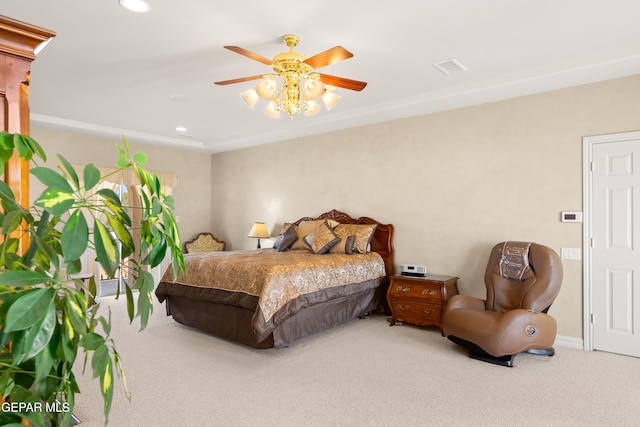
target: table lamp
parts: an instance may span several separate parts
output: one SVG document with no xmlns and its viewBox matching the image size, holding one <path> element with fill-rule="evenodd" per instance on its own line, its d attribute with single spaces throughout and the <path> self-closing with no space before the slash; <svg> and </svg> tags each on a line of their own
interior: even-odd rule
<svg viewBox="0 0 640 427">
<path fill-rule="evenodd" d="M 270 236 L 264 222 L 255 222 L 252 227 L 247 237 L 253 238 L 257 238 L 257 249 L 261 248 L 260 242 L 260 238 L 269 238 Z"/>
</svg>

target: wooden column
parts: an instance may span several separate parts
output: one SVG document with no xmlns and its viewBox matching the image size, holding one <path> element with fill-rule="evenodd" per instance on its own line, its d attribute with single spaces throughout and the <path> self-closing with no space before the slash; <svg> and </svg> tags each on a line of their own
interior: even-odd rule
<svg viewBox="0 0 640 427">
<path fill-rule="evenodd" d="M 30 131 L 29 108 L 29 86 L 31 62 L 36 58 L 34 51 L 42 43 L 55 36 L 55 32 L 38 27 L 0 15 L 0 130 L 28 135 Z M 4 180 L 13 191 L 16 198 L 25 207 L 29 207 L 29 165 L 15 154 L 5 166 Z M 21 242 L 23 249 L 29 243 L 26 234 Z"/>
</svg>

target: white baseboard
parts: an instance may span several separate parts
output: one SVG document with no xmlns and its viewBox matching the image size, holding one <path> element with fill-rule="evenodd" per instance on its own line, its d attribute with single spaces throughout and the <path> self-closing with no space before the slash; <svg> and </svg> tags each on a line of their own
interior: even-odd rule
<svg viewBox="0 0 640 427">
<path fill-rule="evenodd" d="M 583 339 L 574 337 L 564 336 L 558 335 L 554 343 L 554 346 L 559 346 L 572 348 L 582 350 L 584 350 L 584 344 Z"/>
</svg>

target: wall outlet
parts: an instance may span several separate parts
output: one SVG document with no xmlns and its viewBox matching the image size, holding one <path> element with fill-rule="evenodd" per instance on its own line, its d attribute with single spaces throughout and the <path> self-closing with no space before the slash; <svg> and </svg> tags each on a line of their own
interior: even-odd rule
<svg viewBox="0 0 640 427">
<path fill-rule="evenodd" d="M 581 249 L 579 248 L 561 248 L 561 258 L 564 259 L 569 259 L 580 260 L 581 258 Z"/>
</svg>

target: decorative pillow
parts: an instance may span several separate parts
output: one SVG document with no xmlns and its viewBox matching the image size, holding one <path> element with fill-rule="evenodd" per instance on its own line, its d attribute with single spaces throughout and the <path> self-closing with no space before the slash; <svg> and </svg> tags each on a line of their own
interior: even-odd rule
<svg viewBox="0 0 640 427">
<path fill-rule="evenodd" d="M 297 232 L 298 238 L 291 247 L 290 249 L 294 250 L 301 249 L 308 249 L 304 242 L 304 238 L 318 227 L 327 221 L 331 228 L 334 228 L 338 223 L 332 220 L 319 219 L 320 220 L 301 221 L 297 228 Z"/>
<path fill-rule="evenodd" d="M 333 231 L 330 225 L 326 221 L 303 238 L 305 244 L 314 254 L 322 254 L 326 253 L 341 240 Z"/>
<path fill-rule="evenodd" d="M 361 253 L 365 253 L 370 252 L 370 242 L 373 236 L 373 234 L 378 224 L 339 224 L 335 229 L 336 234 L 341 235 L 355 235 L 354 252 Z"/>
<path fill-rule="evenodd" d="M 347 236 L 340 236 L 334 229 L 334 233 L 342 239 L 330 249 L 330 253 L 347 254 L 352 255 L 355 241 L 355 235 Z"/>
<path fill-rule="evenodd" d="M 296 232 L 297 227 L 291 224 L 286 224 L 281 233 L 275 240 L 274 243 L 273 248 L 277 249 L 278 252 L 282 252 L 288 250 L 295 241 L 297 240 L 298 236 Z"/>
</svg>

